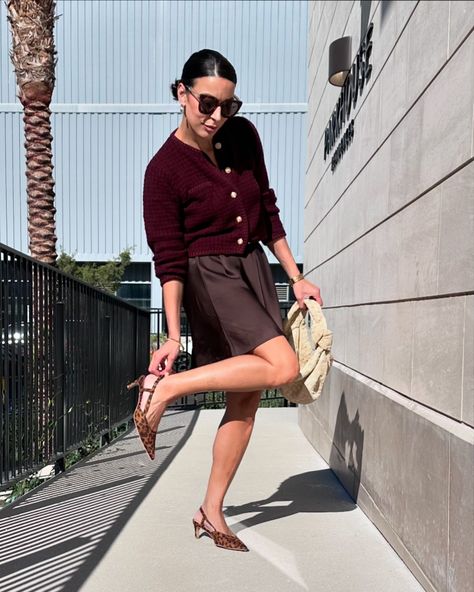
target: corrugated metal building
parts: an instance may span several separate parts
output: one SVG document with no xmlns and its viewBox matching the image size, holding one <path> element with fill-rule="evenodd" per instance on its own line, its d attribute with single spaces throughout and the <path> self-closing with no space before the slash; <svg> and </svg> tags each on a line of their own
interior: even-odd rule
<svg viewBox="0 0 474 592">
<path fill-rule="evenodd" d="M 170 83 L 180 76 L 183 64 L 192 52 L 205 47 L 215 48 L 231 60 L 238 74 L 237 94 L 245 102 L 241 113 L 255 122 L 262 138 L 271 185 L 275 189 L 291 246 L 298 262 L 303 263 L 303 235 L 302 224 L 305 162 L 307 53 L 307 1 L 161 1 L 65 0 L 57 2 L 56 44 L 58 53 L 57 78 L 52 107 L 54 164 L 55 168 L 58 248 L 75 255 L 78 261 L 105 261 L 127 247 L 133 247 L 133 262 L 126 279 L 130 281 L 119 293 L 143 305 L 160 306 L 161 290 L 151 268 L 151 254 L 146 243 L 142 217 L 142 190 L 144 169 L 149 160 L 180 121 L 179 109 L 169 90 Z M 5 4 L 0 3 L 0 241 L 21 251 L 28 252 L 22 113 L 16 94 L 16 83 L 9 55 L 11 40 Z"/>
</svg>

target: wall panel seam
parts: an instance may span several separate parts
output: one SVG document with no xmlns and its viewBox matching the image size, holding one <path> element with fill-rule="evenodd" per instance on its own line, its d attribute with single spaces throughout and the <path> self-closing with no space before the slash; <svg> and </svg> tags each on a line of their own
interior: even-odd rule
<svg viewBox="0 0 474 592">
<path fill-rule="evenodd" d="M 464 163 L 456 168 L 423 191 L 418 195 L 390 214 L 350 242 L 319 264 L 318 267 L 330 260 L 380 226 L 407 208 L 430 192 L 437 187 L 469 165 L 474 161 L 474 157 L 472 157 Z M 308 241 L 334 208 L 335 208 L 347 191 L 350 186 L 350 184 L 326 213 L 320 221 L 311 231 L 304 240 L 304 244 Z"/>
<path fill-rule="evenodd" d="M 337 360 L 334 360 L 334 365 L 339 371 L 351 376 L 353 379 L 358 380 L 370 388 L 377 388 L 382 389 L 385 393 L 379 393 L 386 396 L 396 403 L 405 406 L 407 402 L 411 402 L 410 407 L 411 411 L 426 418 L 425 413 L 430 416 L 429 421 L 450 433 L 470 443 L 474 443 L 474 428 L 463 422 L 437 409 L 415 399 L 379 381 L 368 375 L 364 374 L 358 370 Z M 363 379 L 370 382 L 368 385 Z M 413 408 L 413 404 L 418 408 Z"/>
<path fill-rule="evenodd" d="M 390 304 L 409 303 L 409 302 L 428 301 L 451 298 L 459 298 L 474 295 L 474 290 L 466 291 L 454 292 L 443 294 L 434 294 L 422 296 L 416 296 L 405 298 L 381 300 L 379 301 L 368 301 L 349 304 L 349 303 L 334 305 L 324 305 L 324 310 L 333 310 L 351 308 L 357 308 L 363 306 L 373 306 Z M 309 270 L 304 271 L 306 275 L 315 269 L 314 267 Z"/>
</svg>

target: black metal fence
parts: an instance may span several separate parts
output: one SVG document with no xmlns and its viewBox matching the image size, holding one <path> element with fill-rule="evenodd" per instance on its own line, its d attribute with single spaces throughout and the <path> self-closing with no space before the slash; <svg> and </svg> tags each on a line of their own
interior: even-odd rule
<svg viewBox="0 0 474 592">
<path fill-rule="evenodd" d="M 204 408 L 220 408 L 225 406 L 225 396 L 223 392 L 205 392 L 183 397 L 173 402 L 170 406 L 180 407 L 197 406 Z M 191 368 L 192 339 L 186 315 L 183 311 L 181 314 L 181 342 L 184 349 L 176 361 L 174 369 L 179 372 Z M 151 332 L 151 344 L 152 348 L 158 347 L 161 341 L 166 338 L 167 332 L 167 327 L 165 314 L 163 308 L 158 308 L 150 310 L 151 316 L 150 322 Z M 278 389 L 268 389 L 262 393 L 260 407 L 293 406 L 281 394 Z M 285 318 L 292 303 L 282 303 L 279 308 L 283 319 Z"/>
<path fill-rule="evenodd" d="M 0 484 L 6 484 L 47 463 L 59 459 L 91 437 L 109 432 L 112 428 L 131 417 L 136 399 L 136 391 L 127 392 L 126 384 L 147 368 L 149 361 L 150 316 L 148 312 L 80 282 L 50 266 L 42 264 L 0 243 L 0 328 L 1 342 L 0 377 Z"/>
<path fill-rule="evenodd" d="M 108 432 L 131 417 L 136 400 L 136 391 L 127 391 L 125 385 L 148 368 L 151 350 L 167 332 L 164 309 L 143 310 L 75 279 L 50 266 L 41 263 L 0 243 L 0 485 L 4 486 L 51 462 L 62 460 L 67 452 L 78 447 L 89 439 Z M 224 393 L 206 392 L 184 397 L 174 402 L 171 406 L 216 408 L 225 406 Z M 181 371 L 191 367 L 192 339 L 184 311 L 181 320 L 182 343 L 185 351 L 178 358 L 175 369 Z M 261 406 L 287 406 L 288 402 L 276 388 L 263 392 Z M 286 315 L 290 303 L 281 307 L 282 318 Z"/>
</svg>

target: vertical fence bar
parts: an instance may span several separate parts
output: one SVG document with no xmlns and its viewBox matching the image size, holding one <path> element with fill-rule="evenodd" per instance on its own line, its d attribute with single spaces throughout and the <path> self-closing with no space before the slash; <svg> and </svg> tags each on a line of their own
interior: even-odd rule
<svg viewBox="0 0 474 592">
<path fill-rule="evenodd" d="M 17 342 L 18 304 L 17 269 L 18 259 L 13 255 L 11 263 L 11 320 L 9 328 L 8 344 L 9 342 L 11 364 L 10 368 L 11 376 L 11 399 L 9 403 L 9 411 L 11 415 L 10 427 L 12 458 L 11 468 L 14 476 L 18 474 L 21 461 L 21 435 L 19 422 L 21 417 L 19 409 L 18 376 L 18 346 Z"/>
<path fill-rule="evenodd" d="M 27 336 L 27 299 L 26 262 L 23 258 L 19 258 L 19 295 L 20 313 L 19 317 L 20 333 L 20 346 L 19 353 L 20 357 L 19 372 L 19 381 L 21 408 L 22 438 L 22 466 L 28 466 L 29 462 L 29 442 L 28 409 L 26 391 L 26 358 Z"/>
<path fill-rule="evenodd" d="M 10 313 L 11 308 L 10 297 L 10 265 L 11 253 L 5 253 L 3 282 L 4 288 L 4 309 L 5 313 L 4 318 L 3 333 L 4 337 L 3 341 L 4 357 L 4 375 L 5 393 L 3 402 L 4 416 L 4 420 L 3 424 L 4 434 L 3 442 L 4 448 L 4 454 L 5 480 L 7 481 L 12 478 L 11 469 L 10 436 L 10 408 L 11 386 L 10 368 L 11 364 L 11 354 L 8 335 L 8 329 L 11 318 Z"/>
<path fill-rule="evenodd" d="M 67 427 L 66 418 L 67 412 L 65 404 L 64 389 L 64 302 L 55 302 L 55 327 L 54 336 L 55 378 L 56 383 L 55 386 L 56 439 L 57 451 L 64 456 L 66 449 L 66 437 Z"/>
<path fill-rule="evenodd" d="M 47 408 L 45 398 L 45 384 L 44 361 L 45 355 L 43 326 L 45 313 L 44 291 L 45 271 L 43 267 L 37 266 L 37 272 L 38 282 L 35 296 L 34 297 L 37 301 L 37 316 L 35 320 L 36 328 L 36 336 L 38 347 L 36 362 L 36 371 L 38 379 L 38 387 L 35 395 L 37 398 L 40 411 L 38 418 L 40 423 L 40 451 L 39 462 L 43 463 L 47 454 L 48 429 L 47 426 Z"/>
<path fill-rule="evenodd" d="M 106 351 L 107 369 L 106 376 L 111 376 L 112 360 L 112 350 L 111 327 L 111 317 L 107 315 L 104 320 L 105 320 L 106 334 Z M 111 384 L 110 380 L 106 380 L 106 389 L 107 393 L 106 398 L 107 412 L 108 426 L 110 430 L 110 406 Z"/>
<path fill-rule="evenodd" d="M 43 330 L 45 334 L 45 356 L 44 360 L 45 370 L 45 379 L 46 383 L 45 388 L 47 408 L 48 442 L 47 452 L 48 458 L 52 456 L 56 448 L 56 444 L 55 440 L 56 436 L 55 423 L 54 378 L 53 358 L 54 338 L 53 323 L 52 319 L 55 294 L 55 283 L 52 269 L 46 269 L 45 293 L 45 326 Z"/>
<path fill-rule="evenodd" d="M 40 427 L 41 407 L 39 399 L 39 379 L 37 369 L 37 361 L 39 349 L 38 329 L 37 325 L 38 305 L 39 265 L 32 263 L 31 309 L 32 345 L 30 363 L 31 389 L 31 401 L 33 413 L 33 438 L 34 442 L 33 455 L 33 465 L 38 464 L 40 459 L 40 448 L 41 432 Z"/>
<path fill-rule="evenodd" d="M 139 368 L 139 312 L 137 309 L 134 314 L 134 361 L 135 359 L 133 379 L 141 372 Z"/>
<path fill-rule="evenodd" d="M 32 309 L 33 305 L 33 293 L 32 289 L 33 283 L 33 264 L 30 260 L 25 259 L 27 271 L 27 281 L 26 285 L 27 295 L 27 324 L 25 354 L 26 358 L 24 362 L 25 380 L 25 398 L 27 407 L 28 429 L 28 438 L 27 445 L 28 453 L 27 466 L 30 467 L 34 466 L 35 430 L 35 426 L 36 416 L 33 403 L 33 372 L 31 372 L 33 356 L 33 346 L 34 342 L 33 335 L 33 313 Z"/>
</svg>

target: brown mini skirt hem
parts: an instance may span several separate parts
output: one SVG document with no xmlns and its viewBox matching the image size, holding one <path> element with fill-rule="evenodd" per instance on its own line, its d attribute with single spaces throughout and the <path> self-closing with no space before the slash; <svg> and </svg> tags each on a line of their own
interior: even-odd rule
<svg viewBox="0 0 474 592">
<path fill-rule="evenodd" d="M 203 255 L 189 258 L 188 272 L 184 288 L 183 303 L 190 327 L 192 340 L 192 368 L 251 352 L 260 345 L 277 336 L 283 335 L 281 312 L 268 260 L 260 244 L 251 243 L 243 255 Z"/>
</svg>

